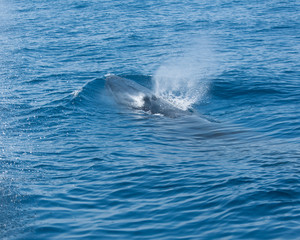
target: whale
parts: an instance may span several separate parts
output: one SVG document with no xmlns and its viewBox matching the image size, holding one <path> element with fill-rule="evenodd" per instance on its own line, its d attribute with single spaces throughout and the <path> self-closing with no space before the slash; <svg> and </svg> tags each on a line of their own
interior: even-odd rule
<svg viewBox="0 0 300 240">
<path fill-rule="evenodd" d="M 193 113 L 192 109 L 183 110 L 175 106 L 167 100 L 161 97 L 157 96 L 149 89 L 143 86 L 132 80 L 115 75 L 111 74 L 106 76 L 106 87 L 109 91 L 117 103 L 121 105 L 126 106 L 132 109 L 141 110 L 147 113 L 152 114 L 162 115 L 167 117 L 174 118 L 186 115 L 189 115 Z"/>
</svg>

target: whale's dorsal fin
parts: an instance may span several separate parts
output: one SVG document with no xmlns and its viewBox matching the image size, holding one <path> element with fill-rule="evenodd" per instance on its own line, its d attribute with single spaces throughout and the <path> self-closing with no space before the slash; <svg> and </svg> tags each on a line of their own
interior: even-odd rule
<svg viewBox="0 0 300 240">
<path fill-rule="evenodd" d="M 152 96 L 145 95 L 143 99 L 144 103 L 143 107 L 144 111 L 151 111 L 151 113 L 153 109 L 152 109 L 155 104 L 152 103 L 155 101 L 157 101 L 157 97 L 154 95 L 150 95 Z"/>
<path fill-rule="evenodd" d="M 158 98 L 154 95 L 152 95 L 151 98 L 151 100 L 156 101 L 157 99 Z"/>
<path fill-rule="evenodd" d="M 143 108 L 144 111 L 148 111 L 151 110 L 151 102 L 150 97 L 146 95 L 146 97 L 145 95 L 143 99 L 144 103 Z"/>
</svg>

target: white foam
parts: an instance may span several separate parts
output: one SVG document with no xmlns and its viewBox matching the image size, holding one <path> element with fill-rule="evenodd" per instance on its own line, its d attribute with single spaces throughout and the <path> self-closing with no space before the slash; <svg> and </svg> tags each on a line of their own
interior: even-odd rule
<svg viewBox="0 0 300 240">
<path fill-rule="evenodd" d="M 213 52 L 210 48 L 206 40 L 201 39 L 196 41 L 194 44 L 189 44 L 181 55 L 171 57 L 159 67 L 152 78 L 154 83 L 154 91 L 156 95 L 164 98 L 178 107 L 185 110 L 191 107 L 195 103 L 202 100 L 209 88 L 211 79 L 217 70 L 216 65 L 217 67 Z"/>
<path fill-rule="evenodd" d="M 133 107 L 138 108 L 142 108 L 144 104 L 144 99 L 145 95 L 141 93 L 137 95 L 130 95 L 130 97 L 133 101 Z"/>
<path fill-rule="evenodd" d="M 73 96 L 73 98 L 76 98 L 80 93 L 81 91 L 82 93 L 83 88 L 79 88 L 81 89 L 76 90 L 71 93 Z"/>
<path fill-rule="evenodd" d="M 111 76 L 115 76 L 115 74 L 109 73 L 108 73 L 104 75 L 106 78 Z"/>
</svg>

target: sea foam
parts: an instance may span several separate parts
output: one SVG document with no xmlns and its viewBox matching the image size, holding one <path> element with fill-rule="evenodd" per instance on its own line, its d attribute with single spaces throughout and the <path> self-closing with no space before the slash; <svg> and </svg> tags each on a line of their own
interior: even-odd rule
<svg viewBox="0 0 300 240">
<path fill-rule="evenodd" d="M 188 109 L 194 104 L 202 100 L 209 89 L 211 79 L 218 71 L 215 55 L 207 40 L 200 39 L 194 42 L 187 47 L 179 54 L 172 56 L 157 69 L 152 78 L 154 91 L 156 95 L 164 98 L 178 107 L 184 110 Z"/>
</svg>

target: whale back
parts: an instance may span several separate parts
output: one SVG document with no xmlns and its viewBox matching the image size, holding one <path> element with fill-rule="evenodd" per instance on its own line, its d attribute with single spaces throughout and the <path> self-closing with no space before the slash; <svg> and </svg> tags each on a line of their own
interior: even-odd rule
<svg viewBox="0 0 300 240">
<path fill-rule="evenodd" d="M 185 111 L 178 108 L 166 100 L 160 97 L 155 96 L 155 94 L 149 89 L 129 79 L 124 78 L 114 75 L 109 75 L 106 79 L 106 85 L 109 90 L 117 103 L 128 106 L 130 108 L 142 110 L 148 113 L 155 114 L 159 114 L 170 117 L 176 117 L 184 115 L 191 114 L 189 110 Z"/>
</svg>

